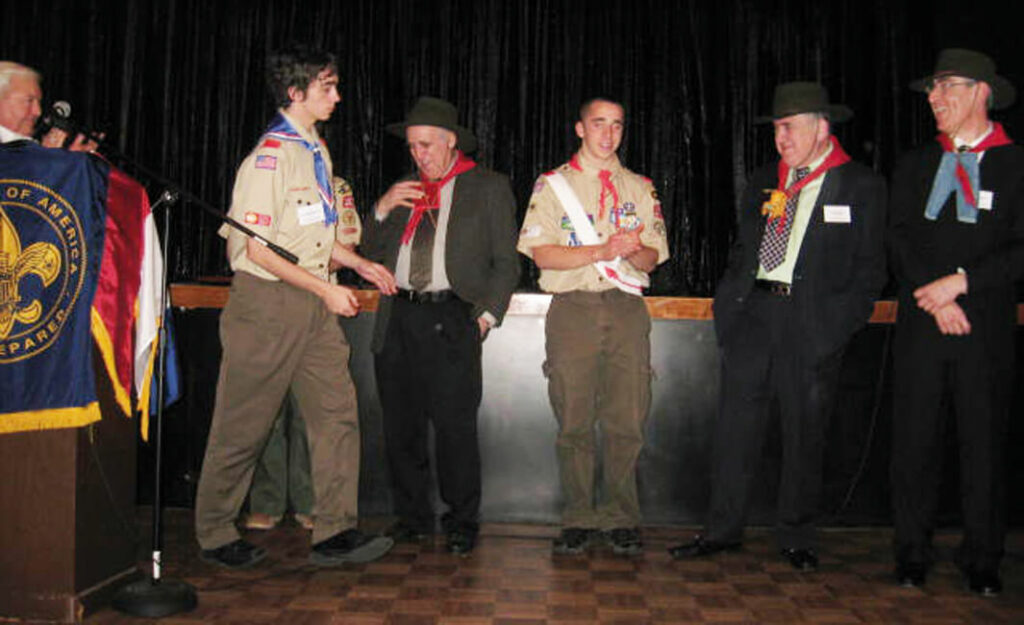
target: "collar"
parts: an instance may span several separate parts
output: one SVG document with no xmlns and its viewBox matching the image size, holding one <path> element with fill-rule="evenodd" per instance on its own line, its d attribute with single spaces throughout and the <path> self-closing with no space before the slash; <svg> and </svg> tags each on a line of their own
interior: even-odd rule
<svg viewBox="0 0 1024 625">
<path fill-rule="evenodd" d="M 3 126 L 0 126 L 0 143 L 5 143 L 22 140 L 34 141 L 31 137 L 19 134 Z"/>
<path fill-rule="evenodd" d="M 308 129 L 304 127 L 293 117 L 288 114 L 284 108 L 279 108 L 278 110 L 300 137 L 306 141 L 315 144 L 322 144 L 322 141 L 317 132 L 314 124 L 312 128 Z"/>
<path fill-rule="evenodd" d="M 602 162 L 597 161 L 586 156 L 580 150 L 572 156 L 569 162 L 570 166 L 577 171 L 591 175 L 596 176 L 603 170 L 610 171 L 613 176 L 621 172 L 622 166 L 618 158 L 617 154 L 613 154 L 611 158 L 606 161 Z"/>
<path fill-rule="evenodd" d="M 958 149 L 965 146 L 969 149 L 976 147 L 990 135 L 991 135 L 994 129 L 993 123 L 989 122 L 986 131 L 977 137 L 974 141 L 968 142 L 963 140 L 959 137 L 953 137 L 953 145 Z"/>
<path fill-rule="evenodd" d="M 817 158 L 804 166 L 810 172 L 814 171 L 825 162 L 828 157 L 833 151 L 833 145 L 830 134 L 826 150 Z M 790 184 L 795 176 L 796 168 L 789 169 L 789 171 L 786 183 Z"/>
</svg>

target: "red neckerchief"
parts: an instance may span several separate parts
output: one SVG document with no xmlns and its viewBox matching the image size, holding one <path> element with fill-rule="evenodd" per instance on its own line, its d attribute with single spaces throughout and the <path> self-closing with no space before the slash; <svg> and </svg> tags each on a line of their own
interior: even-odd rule
<svg viewBox="0 0 1024 625">
<path fill-rule="evenodd" d="M 598 177 L 601 183 L 601 192 L 599 198 L 599 212 L 598 219 L 603 219 L 605 210 L 605 201 L 610 194 L 612 201 L 612 209 L 619 204 L 619 197 L 615 186 L 611 181 L 612 171 L 603 169 L 598 172 Z M 583 170 L 578 158 L 578 152 L 571 157 L 569 164 L 573 168 L 582 172 Z"/>
<path fill-rule="evenodd" d="M 992 131 L 977 146 L 967 149 L 968 152 L 982 152 L 989 148 L 1013 144 L 1000 123 L 994 122 Z M 976 203 L 974 191 L 971 187 L 969 177 L 958 157 L 957 159 L 956 176 L 966 201 L 970 206 L 975 207 Z M 957 153 L 959 151 L 949 136 L 943 133 L 938 135 L 936 139 L 940 144 L 944 151 Z"/>
<path fill-rule="evenodd" d="M 849 156 L 842 148 L 836 137 L 833 134 L 830 138 L 832 150 L 820 165 L 799 181 L 794 183 L 787 187 L 784 186 L 790 172 L 790 168 L 781 158 L 778 164 L 778 184 L 777 189 L 771 192 L 771 198 L 769 202 L 773 203 L 781 200 L 783 208 L 786 200 L 797 193 L 814 179 L 822 175 L 830 169 L 842 165 L 851 160 Z M 786 215 L 783 209 L 776 223 L 777 232 L 781 234 L 785 230 Z"/>
<path fill-rule="evenodd" d="M 429 210 L 437 210 L 440 206 L 440 189 L 453 178 L 474 168 L 477 164 L 458 150 L 456 162 L 449 172 L 441 179 L 436 181 L 427 180 L 420 171 L 420 180 L 424 195 L 415 201 L 410 218 L 401 237 L 401 244 L 408 244 L 412 239 L 418 225 L 424 213 Z"/>
</svg>

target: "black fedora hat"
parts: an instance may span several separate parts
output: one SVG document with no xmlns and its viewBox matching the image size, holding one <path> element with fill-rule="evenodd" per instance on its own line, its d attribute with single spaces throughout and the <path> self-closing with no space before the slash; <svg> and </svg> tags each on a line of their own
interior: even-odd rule
<svg viewBox="0 0 1024 625">
<path fill-rule="evenodd" d="M 440 127 L 456 133 L 457 138 L 457 145 L 463 152 L 473 152 L 476 148 L 476 137 L 470 130 L 457 123 L 457 107 L 446 101 L 438 98 L 423 96 L 417 100 L 412 108 L 407 114 L 404 121 L 386 125 L 387 131 L 398 137 L 405 138 L 408 126 L 425 125 Z"/>
<path fill-rule="evenodd" d="M 1010 106 L 1015 100 L 1015 88 L 1009 81 L 996 73 L 995 62 L 988 56 L 974 50 L 955 48 L 941 50 L 934 69 L 931 74 L 910 83 L 910 88 L 917 91 L 925 92 L 934 79 L 950 76 L 957 76 L 985 82 L 990 86 L 992 93 L 992 109 L 1000 109 Z"/>
<path fill-rule="evenodd" d="M 787 82 L 775 87 L 771 114 L 756 118 L 754 122 L 763 123 L 803 113 L 820 113 L 826 115 L 832 122 L 843 122 L 853 117 L 853 111 L 845 105 L 830 103 L 827 89 L 818 83 L 810 82 Z"/>
</svg>

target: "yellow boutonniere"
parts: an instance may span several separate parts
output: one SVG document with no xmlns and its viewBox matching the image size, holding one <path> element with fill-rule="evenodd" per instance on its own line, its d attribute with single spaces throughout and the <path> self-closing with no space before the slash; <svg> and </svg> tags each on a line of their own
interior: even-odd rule
<svg viewBox="0 0 1024 625">
<path fill-rule="evenodd" d="M 769 220 L 781 218 L 785 213 L 785 207 L 787 200 L 787 196 L 785 192 L 777 189 L 763 189 L 764 192 L 769 194 L 769 199 L 762 204 L 761 211 L 761 215 L 767 215 Z"/>
</svg>

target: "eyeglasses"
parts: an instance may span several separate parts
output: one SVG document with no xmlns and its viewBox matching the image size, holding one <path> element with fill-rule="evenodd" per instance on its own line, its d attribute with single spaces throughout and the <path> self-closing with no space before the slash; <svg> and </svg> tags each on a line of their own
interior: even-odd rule
<svg viewBox="0 0 1024 625">
<path fill-rule="evenodd" d="M 925 84 L 924 89 L 926 93 L 930 93 L 936 90 L 944 94 L 952 88 L 958 86 L 964 86 L 971 87 L 978 83 L 976 80 L 955 80 L 946 78 L 948 79 L 943 79 L 935 80 Z"/>
</svg>

